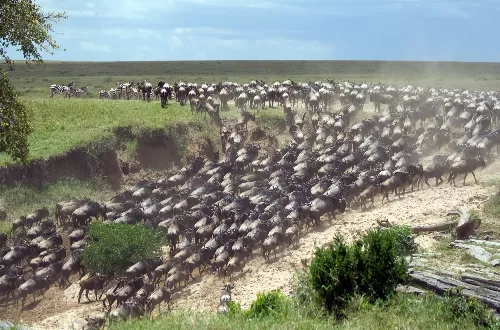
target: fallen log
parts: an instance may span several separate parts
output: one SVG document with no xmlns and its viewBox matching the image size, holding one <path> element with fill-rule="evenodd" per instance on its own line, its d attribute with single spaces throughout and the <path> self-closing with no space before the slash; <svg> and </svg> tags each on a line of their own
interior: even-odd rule
<svg viewBox="0 0 500 330">
<path fill-rule="evenodd" d="M 447 213 L 447 216 L 451 215 L 455 215 L 459 216 L 459 220 L 451 220 L 431 225 L 419 226 L 412 227 L 413 233 L 417 234 L 426 232 L 439 231 L 450 230 L 455 227 L 456 237 L 459 239 L 466 239 L 471 236 L 474 232 L 480 225 L 480 219 L 471 219 L 471 215 L 468 211 L 461 209 L 456 209 L 458 210 L 453 210 Z"/>
<path fill-rule="evenodd" d="M 490 279 L 485 278 L 471 274 L 465 273 L 464 272 L 461 276 L 461 278 L 462 280 L 467 279 L 472 280 L 485 284 L 498 287 L 499 291 L 500 289 L 500 280 Z"/>
<path fill-rule="evenodd" d="M 486 288 L 490 290 L 496 291 L 500 293 L 500 287 L 498 287 L 490 285 L 473 280 L 465 278 L 466 279 L 462 279 L 464 282 L 470 284 L 475 285 L 479 287 Z"/>
<path fill-rule="evenodd" d="M 493 308 L 498 312 L 500 312 L 500 293 L 481 286 L 474 285 L 455 279 L 443 277 L 430 273 L 422 271 L 415 271 L 408 275 L 414 284 L 433 291 L 440 295 L 443 295 L 451 289 L 457 288 L 461 288 L 461 294 L 466 297 L 473 297 L 487 305 Z"/>
<path fill-rule="evenodd" d="M 476 219 L 472 220 L 470 212 L 463 209 L 451 210 L 453 211 L 448 212 L 447 216 L 451 215 L 455 215 L 459 216 L 459 218 L 456 230 L 456 237 L 459 239 L 465 239 L 469 238 L 480 225 L 480 219 Z"/>
<path fill-rule="evenodd" d="M 449 221 L 431 225 L 421 226 L 416 226 L 412 228 L 413 233 L 417 234 L 425 232 L 440 231 L 449 230 L 458 225 L 458 220 L 454 220 L 456 221 Z"/>
</svg>

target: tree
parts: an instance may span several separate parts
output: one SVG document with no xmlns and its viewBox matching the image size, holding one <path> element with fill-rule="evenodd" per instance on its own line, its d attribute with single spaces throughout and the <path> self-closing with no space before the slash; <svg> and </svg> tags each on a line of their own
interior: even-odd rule
<svg viewBox="0 0 500 330">
<path fill-rule="evenodd" d="M 53 56 L 53 51 L 61 48 L 50 35 L 53 31 L 52 24 L 58 22 L 66 17 L 65 13 L 43 12 L 40 7 L 31 0 L 0 0 L 0 55 L 12 71 L 13 63 L 7 53 L 9 48 L 15 48 L 22 53 L 27 63 L 32 62 L 39 64 L 43 62 L 41 52 L 47 52 Z M 8 154 L 15 160 L 28 161 L 28 136 L 32 131 L 29 119 L 29 111 L 23 103 L 19 102 L 15 93 L 9 82 L 6 72 L 2 72 L 0 80 L 0 151 Z"/>
</svg>

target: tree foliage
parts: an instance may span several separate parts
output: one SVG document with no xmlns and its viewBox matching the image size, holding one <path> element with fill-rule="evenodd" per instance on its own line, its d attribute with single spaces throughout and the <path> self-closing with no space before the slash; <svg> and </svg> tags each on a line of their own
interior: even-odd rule
<svg viewBox="0 0 500 330">
<path fill-rule="evenodd" d="M 144 259 L 158 257 L 161 255 L 161 247 L 164 242 L 164 238 L 161 232 L 146 228 L 140 224 L 134 225 L 110 223 L 93 222 L 90 226 L 87 236 L 88 243 L 82 255 L 82 261 L 87 270 L 92 274 L 98 273 L 102 274 L 111 275 L 120 273 L 133 264 Z"/>
<path fill-rule="evenodd" d="M 0 54 L 11 69 L 13 64 L 8 54 L 8 50 L 13 48 L 21 52 L 27 63 L 31 62 L 42 63 L 42 52 L 46 52 L 52 55 L 54 50 L 60 49 L 60 47 L 51 36 L 53 24 L 66 17 L 64 13 L 43 12 L 39 6 L 31 0 L 0 0 Z M 27 161 L 28 153 L 28 136 L 32 131 L 29 121 L 29 112 L 23 103 L 19 102 L 13 89 L 10 85 L 5 72 L 3 72 L 0 81 L 0 152 L 6 152 L 15 160 Z"/>
<path fill-rule="evenodd" d="M 6 152 L 8 154 L 15 160 L 26 160 L 28 155 L 28 135 L 31 133 L 32 129 L 29 122 L 29 116 L 30 110 L 23 105 L 16 97 L 14 91 L 7 78 L 7 72 L 0 73 L 0 151 Z"/>
</svg>

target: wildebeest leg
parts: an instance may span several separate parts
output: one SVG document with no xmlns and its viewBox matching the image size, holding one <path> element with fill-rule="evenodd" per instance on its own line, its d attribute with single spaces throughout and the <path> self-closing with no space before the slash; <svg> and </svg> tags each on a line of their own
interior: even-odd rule
<svg viewBox="0 0 500 330">
<path fill-rule="evenodd" d="M 78 296 L 78 303 L 80 303 L 81 297 L 84 290 L 84 288 L 81 288 Z"/>
<path fill-rule="evenodd" d="M 474 178 L 476 184 L 478 184 L 478 182 L 475 175 L 474 171 L 471 171 L 472 174 Z"/>
<path fill-rule="evenodd" d="M 450 172 L 447 182 L 448 183 L 451 185 L 452 184 L 453 172 Z"/>
<path fill-rule="evenodd" d="M 85 295 L 88 301 L 91 301 L 89 297 L 88 298 L 88 294 L 90 290 L 88 289 L 86 289 L 86 291 Z"/>
<path fill-rule="evenodd" d="M 465 172 L 463 181 L 463 185 L 465 185 L 466 178 L 467 176 L 467 172 Z"/>
<path fill-rule="evenodd" d="M 96 301 L 98 300 L 97 289 L 96 287 L 95 291 L 94 289 Z"/>
</svg>

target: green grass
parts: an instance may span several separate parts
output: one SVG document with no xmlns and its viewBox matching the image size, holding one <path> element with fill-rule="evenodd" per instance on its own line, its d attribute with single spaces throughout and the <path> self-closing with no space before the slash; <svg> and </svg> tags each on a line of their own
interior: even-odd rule
<svg viewBox="0 0 500 330">
<path fill-rule="evenodd" d="M 153 330 L 160 329 L 215 329 L 220 330 L 229 329 L 250 330 L 273 329 L 333 329 L 344 330 L 357 329 L 361 330 L 376 329 L 425 329 L 479 329 L 477 318 L 481 319 L 484 310 L 473 312 L 464 308 L 464 299 L 440 298 L 433 295 L 415 296 L 407 294 L 399 294 L 394 296 L 386 302 L 379 302 L 375 304 L 368 304 L 361 299 L 353 300 L 348 310 L 347 319 L 338 322 L 327 316 L 319 314 L 312 316 L 305 306 L 299 306 L 289 299 L 287 312 L 283 315 L 249 319 L 242 315 L 231 315 L 225 316 L 195 311 L 175 311 L 171 313 L 163 313 L 158 317 L 151 320 L 136 320 L 114 324 L 108 329 L 132 330 L 149 329 Z M 454 310 L 460 309 L 462 313 L 457 315 Z M 492 329 L 499 328 L 492 325 Z"/>
<path fill-rule="evenodd" d="M 40 190 L 20 186 L 11 188 L 0 187 L 0 204 L 6 208 L 10 221 L 19 217 L 19 216 L 28 214 L 41 207 L 48 207 L 52 219 L 55 212 L 55 203 L 72 198 L 81 198 L 88 197 L 98 201 L 105 201 L 112 197 L 115 192 L 108 186 L 99 181 L 84 181 L 65 179 L 54 184 L 46 185 Z M 0 221 L 0 232 L 10 230 L 11 223 L 8 219 L 7 221 Z"/>
<path fill-rule="evenodd" d="M 500 193 L 497 193 L 489 198 L 489 200 L 485 203 L 484 208 L 484 212 L 489 215 L 496 218 L 497 221 L 500 216 Z"/>
<path fill-rule="evenodd" d="M 30 152 L 30 159 L 44 158 L 61 154 L 73 148 L 98 140 L 113 136 L 113 129 L 130 126 L 136 133 L 144 129 L 150 129 L 163 128 L 180 123 L 206 123 L 201 116 L 192 115 L 188 106 L 182 107 L 177 104 L 171 103 L 167 109 L 162 109 L 158 102 L 128 101 L 115 101 L 91 99 L 39 99 L 35 100 L 27 100 L 26 104 L 35 111 L 32 119 L 33 133 L 29 136 Z M 10 158 L 6 155 L 0 155 L 0 164 L 11 163 Z"/>
<path fill-rule="evenodd" d="M 126 152 L 128 156 L 128 157 L 132 158 L 134 155 L 136 151 L 137 147 L 137 143 L 138 143 L 137 139 L 135 139 L 128 141 L 126 144 Z"/>
</svg>

